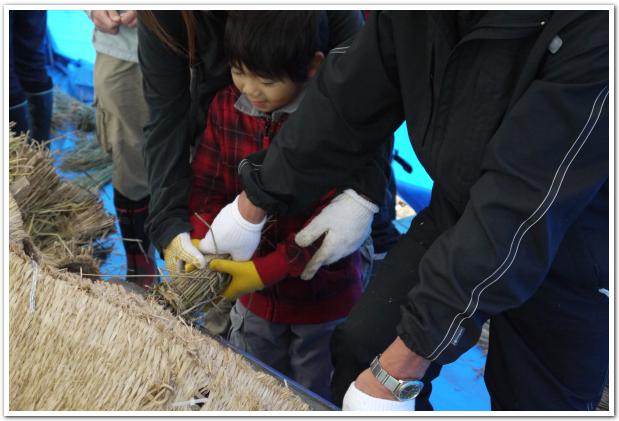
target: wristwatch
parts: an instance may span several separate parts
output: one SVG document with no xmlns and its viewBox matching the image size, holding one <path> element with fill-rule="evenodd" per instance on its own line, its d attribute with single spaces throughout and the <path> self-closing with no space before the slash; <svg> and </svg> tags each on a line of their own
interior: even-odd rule
<svg viewBox="0 0 619 421">
<path fill-rule="evenodd" d="M 419 380 L 400 380 L 390 375 L 387 371 L 383 369 L 379 362 L 380 354 L 374 358 L 370 365 L 371 372 L 381 384 L 385 386 L 393 395 L 397 400 L 402 401 L 415 399 L 419 394 L 423 388 L 423 382 Z"/>
</svg>

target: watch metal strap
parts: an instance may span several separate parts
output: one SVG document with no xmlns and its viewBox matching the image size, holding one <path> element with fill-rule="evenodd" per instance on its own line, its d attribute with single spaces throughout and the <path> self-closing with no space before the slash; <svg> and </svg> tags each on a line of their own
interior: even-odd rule
<svg viewBox="0 0 619 421">
<path fill-rule="evenodd" d="M 375 357 L 370 366 L 371 371 L 378 381 L 393 393 L 395 393 L 397 389 L 401 382 L 392 376 L 385 370 L 381 367 L 379 360 L 380 355 Z"/>
</svg>

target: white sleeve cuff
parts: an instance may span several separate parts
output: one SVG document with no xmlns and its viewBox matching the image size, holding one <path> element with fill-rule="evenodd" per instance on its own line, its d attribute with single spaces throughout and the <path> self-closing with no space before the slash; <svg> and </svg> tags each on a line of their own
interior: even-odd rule
<svg viewBox="0 0 619 421">
<path fill-rule="evenodd" d="M 342 409 L 344 411 L 415 411 L 415 400 L 413 399 L 404 401 L 390 400 L 377 398 L 370 396 L 356 388 L 355 381 L 349 387 L 344 397 Z"/>
</svg>

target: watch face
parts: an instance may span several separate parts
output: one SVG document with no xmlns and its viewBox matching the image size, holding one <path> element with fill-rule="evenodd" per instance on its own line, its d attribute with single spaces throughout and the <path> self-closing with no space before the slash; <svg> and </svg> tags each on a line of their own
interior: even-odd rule
<svg viewBox="0 0 619 421">
<path fill-rule="evenodd" d="M 403 400 L 408 400 L 416 398 L 421 390 L 423 383 L 419 381 L 409 381 L 411 382 L 406 382 L 402 384 L 398 391 L 398 399 Z"/>
</svg>

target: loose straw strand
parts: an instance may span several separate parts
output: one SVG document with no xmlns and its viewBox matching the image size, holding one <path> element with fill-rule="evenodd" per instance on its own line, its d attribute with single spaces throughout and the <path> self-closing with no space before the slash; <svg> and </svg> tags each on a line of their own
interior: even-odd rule
<svg viewBox="0 0 619 421">
<path fill-rule="evenodd" d="M 31 284 L 31 290 L 29 300 L 29 311 L 32 315 L 35 311 L 35 301 L 36 289 L 38 281 L 38 276 L 39 270 L 37 262 L 32 258 L 31 263 L 33 270 Z"/>
</svg>

